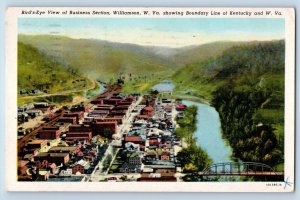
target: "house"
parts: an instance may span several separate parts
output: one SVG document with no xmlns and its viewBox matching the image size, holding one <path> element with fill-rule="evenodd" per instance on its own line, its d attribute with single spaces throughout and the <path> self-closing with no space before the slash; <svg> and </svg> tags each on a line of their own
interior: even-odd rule
<svg viewBox="0 0 300 200">
<path fill-rule="evenodd" d="M 144 159 L 145 163 L 149 163 L 150 161 L 150 163 L 157 160 L 157 153 L 153 151 L 152 152 L 148 152 L 144 157 Z"/>
<path fill-rule="evenodd" d="M 72 168 L 72 174 L 79 174 L 77 173 L 83 174 L 91 167 L 90 163 L 84 160 L 81 160 L 76 163 L 75 164 Z"/>
<path fill-rule="evenodd" d="M 133 152 L 138 151 L 140 150 L 140 145 L 139 144 L 135 144 L 131 142 L 127 142 L 126 144 L 125 142 L 125 149 L 130 152 L 135 151 Z"/>
<path fill-rule="evenodd" d="M 174 107 L 170 105 L 166 105 L 165 107 L 164 105 L 164 109 L 167 113 L 171 113 L 173 108 Z"/>
<path fill-rule="evenodd" d="M 159 144 L 159 148 L 171 149 L 172 147 L 172 145 L 170 141 L 167 141 L 163 143 L 162 142 Z"/>
<path fill-rule="evenodd" d="M 157 138 L 155 139 L 149 139 L 149 146 L 154 147 L 158 148 L 156 147 L 158 147 L 160 143 Z"/>
<path fill-rule="evenodd" d="M 148 106 L 144 107 L 141 111 L 141 115 L 145 115 L 151 117 L 153 116 L 153 112 L 154 110 L 152 106 Z"/>
<path fill-rule="evenodd" d="M 164 160 L 169 161 L 170 159 L 170 153 L 168 152 L 162 152 L 160 155 L 160 160 Z"/>
<path fill-rule="evenodd" d="M 185 110 L 187 106 L 183 104 L 179 103 L 181 104 L 177 104 L 176 106 L 176 110 L 179 111 L 184 111 Z"/>
<path fill-rule="evenodd" d="M 84 166 L 80 164 L 75 164 L 72 168 L 72 174 L 76 174 L 81 173 L 79 174 L 84 174 Z"/>
</svg>

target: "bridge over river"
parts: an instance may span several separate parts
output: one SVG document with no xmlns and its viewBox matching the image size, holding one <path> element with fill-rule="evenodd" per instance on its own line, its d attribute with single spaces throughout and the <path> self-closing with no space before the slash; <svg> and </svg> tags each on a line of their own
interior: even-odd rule
<svg viewBox="0 0 300 200">
<path fill-rule="evenodd" d="M 278 172 L 276 171 L 271 167 L 267 165 L 262 163 L 250 162 L 225 162 L 221 163 L 217 163 L 207 166 L 203 171 L 198 173 L 198 175 L 203 176 L 282 176 L 285 174 L 282 172 Z"/>
</svg>

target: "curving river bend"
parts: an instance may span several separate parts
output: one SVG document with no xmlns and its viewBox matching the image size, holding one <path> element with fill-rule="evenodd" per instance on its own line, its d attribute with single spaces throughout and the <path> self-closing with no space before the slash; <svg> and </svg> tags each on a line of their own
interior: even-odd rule
<svg viewBox="0 0 300 200">
<path fill-rule="evenodd" d="M 194 133 L 194 135 L 197 139 L 197 145 L 207 152 L 208 156 L 212 159 L 213 163 L 228 162 L 232 162 L 231 155 L 232 155 L 232 151 L 231 147 L 227 144 L 226 140 L 222 138 L 221 124 L 218 112 L 212 107 L 206 104 L 196 102 L 183 100 L 183 104 L 188 106 L 195 105 L 198 107 L 197 114 L 197 129 Z"/>
</svg>

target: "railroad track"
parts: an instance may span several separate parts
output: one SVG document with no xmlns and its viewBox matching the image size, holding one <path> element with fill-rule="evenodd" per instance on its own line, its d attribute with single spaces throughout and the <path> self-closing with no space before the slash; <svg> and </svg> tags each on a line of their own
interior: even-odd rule
<svg viewBox="0 0 300 200">
<path fill-rule="evenodd" d="M 37 135 L 40 130 L 45 126 L 48 126 L 54 123 L 63 115 L 64 111 L 62 111 L 62 112 L 53 117 L 50 121 L 42 124 L 43 125 L 39 127 L 34 130 L 20 139 L 18 139 L 18 151 L 20 152 L 22 148 L 29 139 Z"/>
<path fill-rule="evenodd" d="M 22 151 L 21 150 L 25 145 L 28 140 L 33 137 L 37 135 L 38 133 L 43 127 L 51 125 L 57 121 L 63 115 L 65 111 L 63 109 L 62 112 L 53 117 L 49 122 L 45 123 L 44 123 L 39 127 L 34 130 L 20 139 L 18 139 L 18 152 Z M 114 85 L 112 88 L 99 95 L 92 99 L 96 99 L 100 97 L 104 97 L 112 93 L 116 92 L 120 92 L 121 88 L 122 87 L 118 85 Z"/>
</svg>

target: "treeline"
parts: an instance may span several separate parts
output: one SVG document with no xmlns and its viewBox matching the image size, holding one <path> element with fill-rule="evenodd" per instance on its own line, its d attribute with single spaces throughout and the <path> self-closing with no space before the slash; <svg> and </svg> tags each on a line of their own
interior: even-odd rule
<svg viewBox="0 0 300 200">
<path fill-rule="evenodd" d="M 259 162 L 267 164 L 273 167 L 280 163 L 283 163 L 283 141 L 277 141 L 283 136 L 284 120 L 284 48 L 284 41 L 260 43 L 247 46 L 236 47 L 227 52 L 222 56 L 216 59 L 207 66 L 212 69 L 208 72 L 215 75 L 208 77 L 216 81 L 221 79 L 222 83 L 212 94 L 213 98 L 212 103 L 219 113 L 221 120 L 223 133 L 233 149 L 234 156 L 244 161 L 251 162 Z"/>
<path fill-rule="evenodd" d="M 225 87 L 223 88 L 219 88 L 215 93 L 215 97 L 213 101 L 213 106 L 216 108 L 220 115 L 223 133 L 233 149 L 234 156 L 248 162 L 260 162 L 274 166 L 279 163 L 283 162 L 283 152 L 278 147 L 278 142 L 274 133 L 274 130 L 270 124 L 257 123 L 255 116 L 257 110 L 267 97 L 260 91 L 253 89 L 254 90 L 237 91 L 229 87 Z"/>
<path fill-rule="evenodd" d="M 180 127 L 176 128 L 175 135 L 184 139 L 187 144 L 187 147 L 182 149 L 177 155 L 177 161 L 180 162 L 181 167 L 182 167 L 184 172 L 195 172 L 202 171 L 211 161 L 208 156 L 206 152 L 199 147 L 196 143 L 196 139 L 193 135 L 193 134 L 196 130 L 196 126 L 197 120 L 196 121 L 197 111 L 197 106 L 188 106 L 184 112 L 184 116 L 183 118 L 178 120 L 177 122 L 179 126 Z"/>
</svg>

